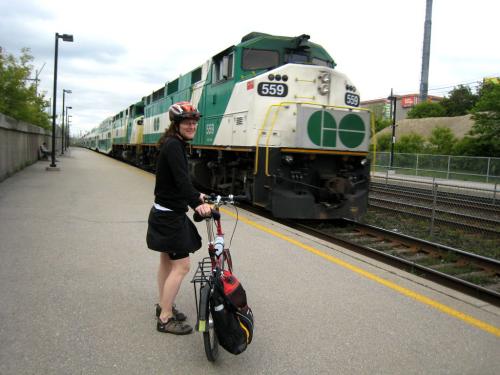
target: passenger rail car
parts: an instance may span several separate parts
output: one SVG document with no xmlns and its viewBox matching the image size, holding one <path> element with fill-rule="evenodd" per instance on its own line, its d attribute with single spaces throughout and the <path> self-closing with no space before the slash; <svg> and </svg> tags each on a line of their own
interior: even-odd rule
<svg viewBox="0 0 500 375">
<path fill-rule="evenodd" d="M 246 194 L 254 205 L 262 206 L 280 218 L 307 219 L 358 218 L 366 212 L 369 180 L 369 164 L 367 160 L 372 117 L 369 111 L 359 108 L 360 98 L 358 90 L 348 77 L 334 69 L 335 61 L 321 46 L 309 41 L 309 36 L 289 37 L 276 36 L 260 33 L 249 33 L 238 44 L 227 48 L 193 70 L 166 84 L 118 114 L 105 120 L 82 140 L 87 147 L 118 157 L 150 169 L 154 169 L 157 152 L 157 141 L 169 125 L 168 110 L 170 105 L 179 101 L 191 101 L 203 115 L 191 147 L 189 163 L 192 180 L 208 192 Z"/>
</svg>

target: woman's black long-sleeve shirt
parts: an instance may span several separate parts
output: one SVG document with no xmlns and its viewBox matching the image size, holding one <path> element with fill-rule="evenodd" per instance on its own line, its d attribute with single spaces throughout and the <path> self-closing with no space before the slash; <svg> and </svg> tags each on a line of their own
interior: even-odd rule
<svg viewBox="0 0 500 375">
<path fill-rule="evenodd" d="M 162 144 L 157 163 L 155 191 L 155 203 L 164 207 L 177 212 L 184 212 L 188 211 L 188 205 L 193 209 L 201 204 L 199 198 L 200 194 L 193 186 L 188 173 L 188 166 L 185 143 L 177 137 L 170 137 Z"/>
</svg>

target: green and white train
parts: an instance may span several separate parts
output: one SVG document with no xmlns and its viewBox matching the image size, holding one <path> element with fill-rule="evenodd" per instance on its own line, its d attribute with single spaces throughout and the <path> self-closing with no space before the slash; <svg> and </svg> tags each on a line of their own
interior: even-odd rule
<svg viewBox="0 0 500 375">
<path fill-rule="evenodd" d="M 308 34 L 295 37 L 275 36 L 254 32 L 243 37 L 240 43 L 224 50 L 193 70 L 167 83 L 157 90 L 115 115 L 106 119 L 82 139 L 85 146 L 125 160 L 151 170 L 155 167 L 158 139 L 169 125 L 168 110 L 170 105 L 179 101 L 191 101 L 202 114 L 195 138 L 192 143 L 189 161 L 192 180 L 207 192 L 246 194 L 253 204 L 264 207 L 280 218 L 307 219 L 359 218 L 366 212 L 369 180 L 369 164 L 367 160 L 372 117 L 369 111 L 359 107 L 360 97 L 356 88 L 347 76 L 335 70 L 335 61 L 320 45 L 310 42 Z"/>
</svg>

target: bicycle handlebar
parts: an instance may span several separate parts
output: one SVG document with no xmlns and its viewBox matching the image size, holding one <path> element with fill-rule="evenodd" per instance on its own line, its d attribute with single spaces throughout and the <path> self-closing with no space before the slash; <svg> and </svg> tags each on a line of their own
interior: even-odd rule
<svg viewBox="0 0 500 375">
<path fill-rule="evenodd" d="M 209 195 L 206 195 L 204 198 L 205 203 L 214 204 L 217 206 L 220 206 L 226 204 L 234 204 L 237 202 L 245 201 L 248 200 L 248 197 L 244 195 L 231 195 L 224 196 L 213 194 Z"/>
<path fill-rule="evenodd" d="M 248 200 L 248 197 L 244 195 L 236 195 L 238 196 L 230 195 L 224 196 L 213 194 L 204 196 L 204 202 L 206 203 L 215 205 L 217 207 L 228 204 L 233 205 L 237 202 L 246 201 Z M 193 215 L 193 220 L 196 222 L 200 222 L 208 218 L 214 218 L 214 220 L 220 220 L 220 213 L 216 210 L 212 210 L 212 214 L 207 217 L 200 216 L 196 211 Z"/>
</svg>

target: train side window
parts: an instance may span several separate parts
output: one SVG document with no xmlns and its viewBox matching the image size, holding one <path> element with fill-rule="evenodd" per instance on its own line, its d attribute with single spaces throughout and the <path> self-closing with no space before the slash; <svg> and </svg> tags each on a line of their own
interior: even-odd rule
<svg viewBox="0 0 500 375">
<path fill-rule="evenodd" d="M 202 68 L 201 67 L 195 70 L 191 73 L 191 84 L 193 84 L 197 82 L 201 81 L 202 72 Z"/>
<path fill-rule="evenodd" d="M 228 79 L 233 78 L 233 67 L 234 53 L 232 53 L 227 56 L 223 56 L 223 77 L 224 79 Z"/>
<path fill-rule="evenodd" d="M 234 66 L 233 68 L 234 60 L 234 53 L 220 57 L 214 58 L 213 65 L 213 77 L 212 82 L 218 82 L 229 79 L 233 78 Z"/>
<path fill-rule="evenodd" d="M 161 88 L 153 93 L 152 101 L 156 101 L 162 98 L 163 98 L 164 94 L 164 87 Z"/>
<path fill-rule="evenodd" d="M 175 80 L 168 83 L 167 88 L 167 95 L 170 95 L 178 91 L 178 87 L 179 81 L 180 80 L 176 79 Z"/>
<path fill-rule="evenodd" d="M 270 50 L 248 49 L 243 49 L 242 66 L 243 70 L 255 70 L 273 68 L 279 65 L 279 51 Z"/>
</svg>

